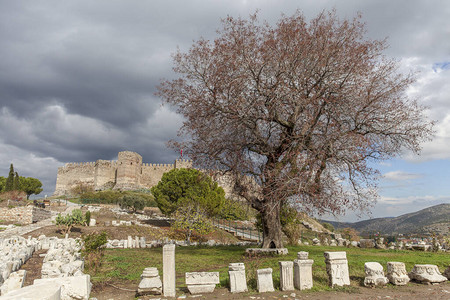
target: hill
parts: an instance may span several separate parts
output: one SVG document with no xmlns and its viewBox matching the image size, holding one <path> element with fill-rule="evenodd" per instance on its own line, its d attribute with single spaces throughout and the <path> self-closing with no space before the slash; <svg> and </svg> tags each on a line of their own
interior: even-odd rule
<svg viewBox="0 0 450 300">
<path fill-rule="evenodd" d="M 353 223 L 345 222 L 340 222 L 321 220 L 331 224 L 336 228 L 341 228 L 350 227 L 356 229 L 363 235 L 379 232 L 384 235 L 403 234 L 428 234 L 432 233 L 443 234 L 450 234 L 450 204 L 440 204 L 419 211 L 402 215 L 397 217 L 381 218 L 376 218 Z"/>
</svg>

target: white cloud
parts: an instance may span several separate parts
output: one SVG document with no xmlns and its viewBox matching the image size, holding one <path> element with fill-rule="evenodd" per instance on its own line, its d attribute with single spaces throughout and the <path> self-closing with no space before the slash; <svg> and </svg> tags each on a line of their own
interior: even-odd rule
<svg viewBox="0 0 450 300">
<path fill-rule="evenodd" d="M 415 173 L 410 173 L 402 171 L 392 171 L 384 174 L 383 173 L 383 178 L 388 180 L 401 181 L 405 181 L 421 178 L 423 175 Z"/>
</svg>

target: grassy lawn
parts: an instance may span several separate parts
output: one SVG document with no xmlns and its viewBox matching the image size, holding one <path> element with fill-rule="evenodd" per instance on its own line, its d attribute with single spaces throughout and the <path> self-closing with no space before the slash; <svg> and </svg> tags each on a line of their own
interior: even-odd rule
<svg viewBox="0 0 450 300">
<path fill-rule="evenodd" d="M 351 292 L 362 286 L 364 278 L 364 263 L 371 261 L 379 262 L 383 265 L 386 273 L 386 262 L 391 261 L 405 262 L 408 273 L 415 264 L 436 264 L 442 273 L 450 264 L 450 255 L 446 253 L 419 252 L 388 250 L 318 246 L 306 246 L 288 247 L 290 253 L 286 256 L 252 257 L 244 257 L 245 247 L 237 246 L 227 246 L 203 247 L 176 247 L 176 255 L 177 287 L 185 287 L 185 272 L 211 271 L 218 271 L 220 275 L 220 286 L 228 287 L 228 264 L 234 262 L 244 262 L 246 267 L 247 282 L 250 291 L 256 291 L 256 270 L 269 267 L 273 268 L 274 287 L 279 288 L 279 270 L 278 261 L 295 260 L 298 251 L 309 251 L 309 258 L 314 260 L 313 269 L 314 288 L 310 292 L 332 290 L 328 285 L 328 281 L 323 254 L 324 251 L 346 251 L 349 264 L 351 286 L 337 289 Z M 147 249 L 109 249 L 105 251 L 104 263 L 97 274 L 92 274 L 90 270 L 84 270 L 91 274 L 93 283 L 107 282 L 113 282 L 122 286 L 135 286 L 139 283 L 142 272 L 145 267 L 157 267 L 162 279 L 162 248 L 151 248 Z"/>
</svg>

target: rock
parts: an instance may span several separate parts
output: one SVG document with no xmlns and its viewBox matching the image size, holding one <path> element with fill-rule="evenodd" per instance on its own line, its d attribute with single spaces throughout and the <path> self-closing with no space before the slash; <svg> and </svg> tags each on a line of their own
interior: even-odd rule
<svg viewBox="0 0 450 300">
<path fill-rule="evenodd" d="M 387 265 L 387 277 L 390 282 L 391 283 L 395 285 L 406 285 L 410 280 L 405 267 L 405 264 L 401 262 L 388 262 Z"/>
<path fill-rule="evenodd" d="M 23 287 L 24 282 L 26 279 L 26 270 L 19 270 L 19 271 L 11 273 L 7 280 L 6 279 L 2 286 L 1 284 L 1 295 L 4 295 L 11 291 L 19 289 Z"/>
<path fill-rule="evenodd" d="M 367 262 L 364 264 L 365 274 L 366 276 L 364 280 L 364 285 L 369 287 L 378 286 L 382 286 L 386 285 L 389 281 L 384 275 L 384 273 L 382 265 L 377 262 Z"/>
<path fill-rule="evenodd" d="M 287 255 L 288 253 L 288 249 L 286 248 L 247 248 L 246 250 L 246 254 L 249 255 L 261 255 L 268 254 Z"/>
<path fill-rule="evenodd" d="M 90 282 L 90 275 L 83 275 L 81 276 L 76 276 L 55 278 L 35 279 L 33 285 L 39 286 L 40 285 L 46 285 L 48 284 L 61 287 L 61 300 L 69 300 L 73 299 L 80 300 L 88 300 L 90 293 L 92 284 Z"/>
<path fill-rule="evenodd" d="M 149 294 L 154 295 L 160 295 L 162 292 L 162 284 L 157 268 L 153 267 L 149 267 L 144 269 L 142 274 L 141 276 L 141 280 L 138 287 L 138 293 L 141 295 L 145 295 Z"/>
<path fill-rule="evenodd" d="M 359 244 L 360 244 L 361 249 L 362 248 L 373 248 L 375 247 L 375 243 L 373 239 L 361 239 Z"/>
<path fill-rule="evenodd" d="M 219 272 L 186 272 L 185 277 L 186 275 L 186 284 L 189 291 L 192 295 L 206 293 L 211 293 L 214 291 L 215 287 L 219 282 Z"/>
<path fill-rule="evenodd" d="M 450 280 L 450 264 L 449 267 L 444 271 L 443 275 L 447 277 L 448 280 Z"/>
<path fill-rule="evenodd" d="M 332 287 L 336 285 L 339 286 L 350 285 L 349 273 L 348 268 L 348 262 L 346 256 L 346 251 L 340 252 L 324 252 L 326 267 L 330 282 L 330 284 Z"/>
<path fill-rule="evenodd" d="M 313 245 L 320 246 L 321 244 L 319 239 L 315 238 L 312 240 L 313 244 Z"/>
<path fill-rule="evenodd" d="M 245 267 L 244 263 L 230 263 L 229 266 L 229 270 L 230 292 L 233 293 L 237 293 L 246 292 L 248 291 L 247 284 L 246 280 Z"/>
<path fill-rule="evenodd" d="M 96 219 L 91 218 L 89 224 L 89 226 L 95 226 L 96 224 Z"/>
<path fill-rule="evenodd" d="M 353 247 L 358 247 L 358 242 L 356 241 L 351 241 L 350 245 Z"/>
<path fill-rule="evenodd" d="M 48 283 L 35 284 L 28 286 L 12 291 L 1 297 L 2 300 L 14 300 L 21 299 L 25 300 L 32 299 L 61 300 L 61 285 L 56 285 L 52 283 L 46 282 Z"/>
<path fill-rule="evenodd" d="M 447 278 L 441 275 L 437 266 L 436 265 L 426 264 L 418 264 L 414 266 L 412 270 L 409 274 L 410 279 L 413 280 L 424 283 L 439 283 L 447 281 Z"/>
<path fill-rule="evenodd" d="M 262 293 L 263 292 L 273 292 L 274 290 L 272 274 L 272 268 L 267 268 L 265 269 L 258 269 L 257 272 L 257 286 L 258 292 Z"/>
</svg>

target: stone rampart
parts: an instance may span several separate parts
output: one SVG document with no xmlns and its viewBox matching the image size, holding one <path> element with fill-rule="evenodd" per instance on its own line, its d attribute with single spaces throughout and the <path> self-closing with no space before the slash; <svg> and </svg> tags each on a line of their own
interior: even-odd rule
<svg viewBox="0 0 450 300">
<path fill-rule="evenodd" d="M 143 188 L 150 188 L 158 184 L 164 173 L 168 172 L 176 168 L 193 168 L 192 161 L 185 159 L 178 159 L 172 164 L 146 163 L 142 163 L 142 157 L 137 153 L 129 151 L 119 152 L 117 161 L 99 160 L 95 162 L 79 163 L 68 163 L 58 169 L 57 180 L 54 195 L 57 196 L 71 194 L 72 189 L 80 185 L 90 186 L 95 190 L 106 190 L 110 189 L 119 190 L 131 190 Z M 209 174 L 224 188 L 226 196 L 229 197 L 233 195 L 231 181 L 229 177 L 225 176 L 214 176 L 214 174 Z"/>
<path fill-rule="evenodd" d="M 16 223 L 26 225 L 24 224 L 29 224 L 46 219 L 51 217 L 51 212 L 44 209 L 39 208 L 32 206 L 18 206 L 13 208 L 4 207 L 0 208 L 0 215 L 3 221 Z"/>
<path fill-rule="evenodd" d="M 85 163 L 69 163 L 65 164 L 65 166 L 58 168 L 57 178 L 55 191 L 54 195 L 60 195 L 69 194 L 72 189 L 81 184 L 88 186 L 94 186 L 95 178 L 95 162 L 87 162 Z"/>
</svg>

